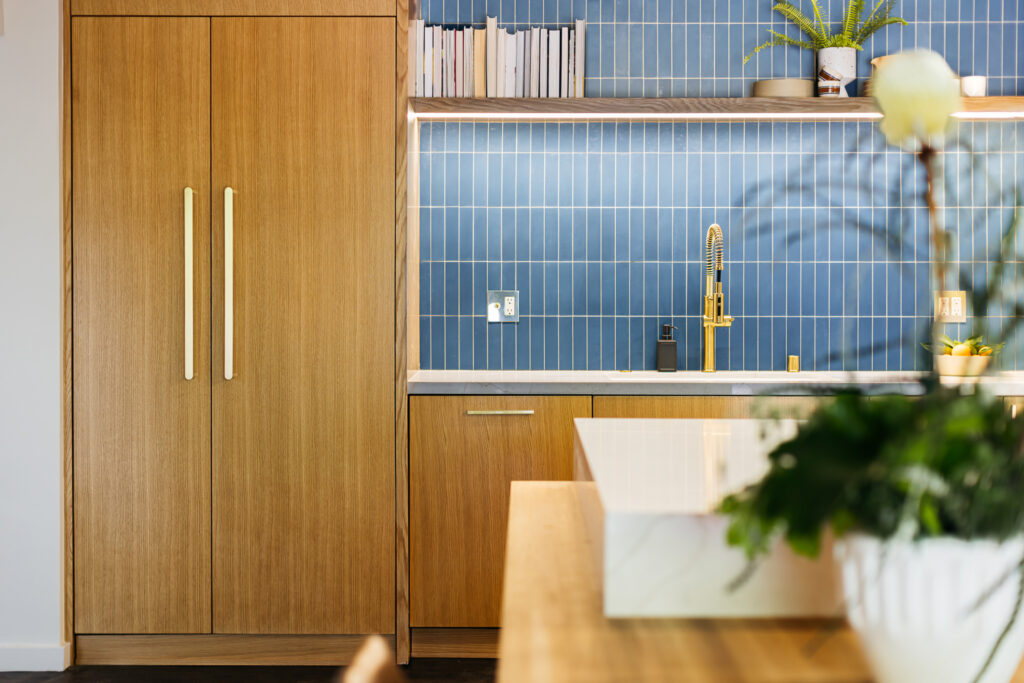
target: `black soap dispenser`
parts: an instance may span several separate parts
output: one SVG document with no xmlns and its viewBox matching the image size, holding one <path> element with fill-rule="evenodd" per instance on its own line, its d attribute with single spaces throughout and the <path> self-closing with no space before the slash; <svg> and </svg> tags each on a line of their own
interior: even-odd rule
<svg viewBox="0 0 1024 683">
<path fill-rule="evenodd" d="M 660 372 L 675 372 L 677 369 L 677 342 L 673 339 L 671 330 L 679 328 L 669 324 L 663 324 L 661 336 L 657 343 L 657 370 Z"/>
</svg>

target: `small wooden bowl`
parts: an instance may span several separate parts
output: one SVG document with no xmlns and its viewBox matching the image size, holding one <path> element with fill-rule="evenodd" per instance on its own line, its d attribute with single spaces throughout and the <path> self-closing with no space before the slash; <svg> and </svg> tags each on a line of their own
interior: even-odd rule
<svg viewBox="0 0 1024 683">
<path fill-rule="evenodd" d="M 752 97 L 800 98 L 814 97 L 814 82 L 807 79 L 773 79 L 753 82 Z"/>
<path fill-rule="evenodd" d="M 961 377 L 976 377 L 984 374 L 991 361 L 992 356 L 966 356 L 936 355 L 935 360 L 935 368 L 940 376 Z"/>
</svg>

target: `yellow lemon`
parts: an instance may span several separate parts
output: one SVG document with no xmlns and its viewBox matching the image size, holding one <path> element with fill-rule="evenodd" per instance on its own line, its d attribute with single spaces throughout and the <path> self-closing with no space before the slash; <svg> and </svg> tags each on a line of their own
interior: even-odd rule
<svg viewBox="0 0 1024 683">
<path fill-rule="evenodd" d="M 954 346 L 951 353 L 952 356 L 968 356 L 972 355 L 970 346 L 966 344 L 959 344 Z"/>
</svg>

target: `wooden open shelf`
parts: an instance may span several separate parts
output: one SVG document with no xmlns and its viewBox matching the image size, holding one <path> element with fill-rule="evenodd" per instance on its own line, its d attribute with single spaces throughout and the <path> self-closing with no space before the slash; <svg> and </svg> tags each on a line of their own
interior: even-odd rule
<svg viewBox="0 0 1024 683">
<path fill-rule="evenodd" d="M 410 98 L 410 116 L 418 120 L 468 121 L 509 120 L 561 121 L 569 120 L 594 121 L 644 120 L 713 121 L 821 121 L 876 120 L 882 116 L 871 98 L 826 99 L 812 98 L 586 98 L 569 99 L 508 98 Z M 1024 119 L 1024 96 L 971 98 L 965 100 L 965 111 L 957 117 L 970 120 Z"/>
</svg>

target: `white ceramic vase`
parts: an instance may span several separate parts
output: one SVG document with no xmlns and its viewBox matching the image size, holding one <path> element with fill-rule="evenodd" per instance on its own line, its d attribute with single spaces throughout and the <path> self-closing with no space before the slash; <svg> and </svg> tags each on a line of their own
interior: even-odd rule
<svg viewBox="0 0 1024 683">
<path fill-rule="evenodd" d="M 850 97 L 845 87 L 857 79 L 857 51 L 853 48 L 838 48 L 834 47 L 818 50 L 818 89 L 820 97 Z"/>
<path fill-rule="evenodd" d="M 940 538 L 914 542 L 882 542 L 872 536 L 852 535 L 835 542 L 835 556 L 841 572 L 848 617 L 863 646 L 872 671 L 879 683 L 972 683 L 983 667 L 1004 628 L 1012 616 L 1020 579 L 1019 564 L 1024 553 L 1024 538 L 1001 543 Z M 1019 614 L 980 683 L 1007 683 L 1012 678 L 1024 654 L 1024 616 Z M 990 596 L 979 604 L 980 598 L 991 590 Z"/>
</svg>

